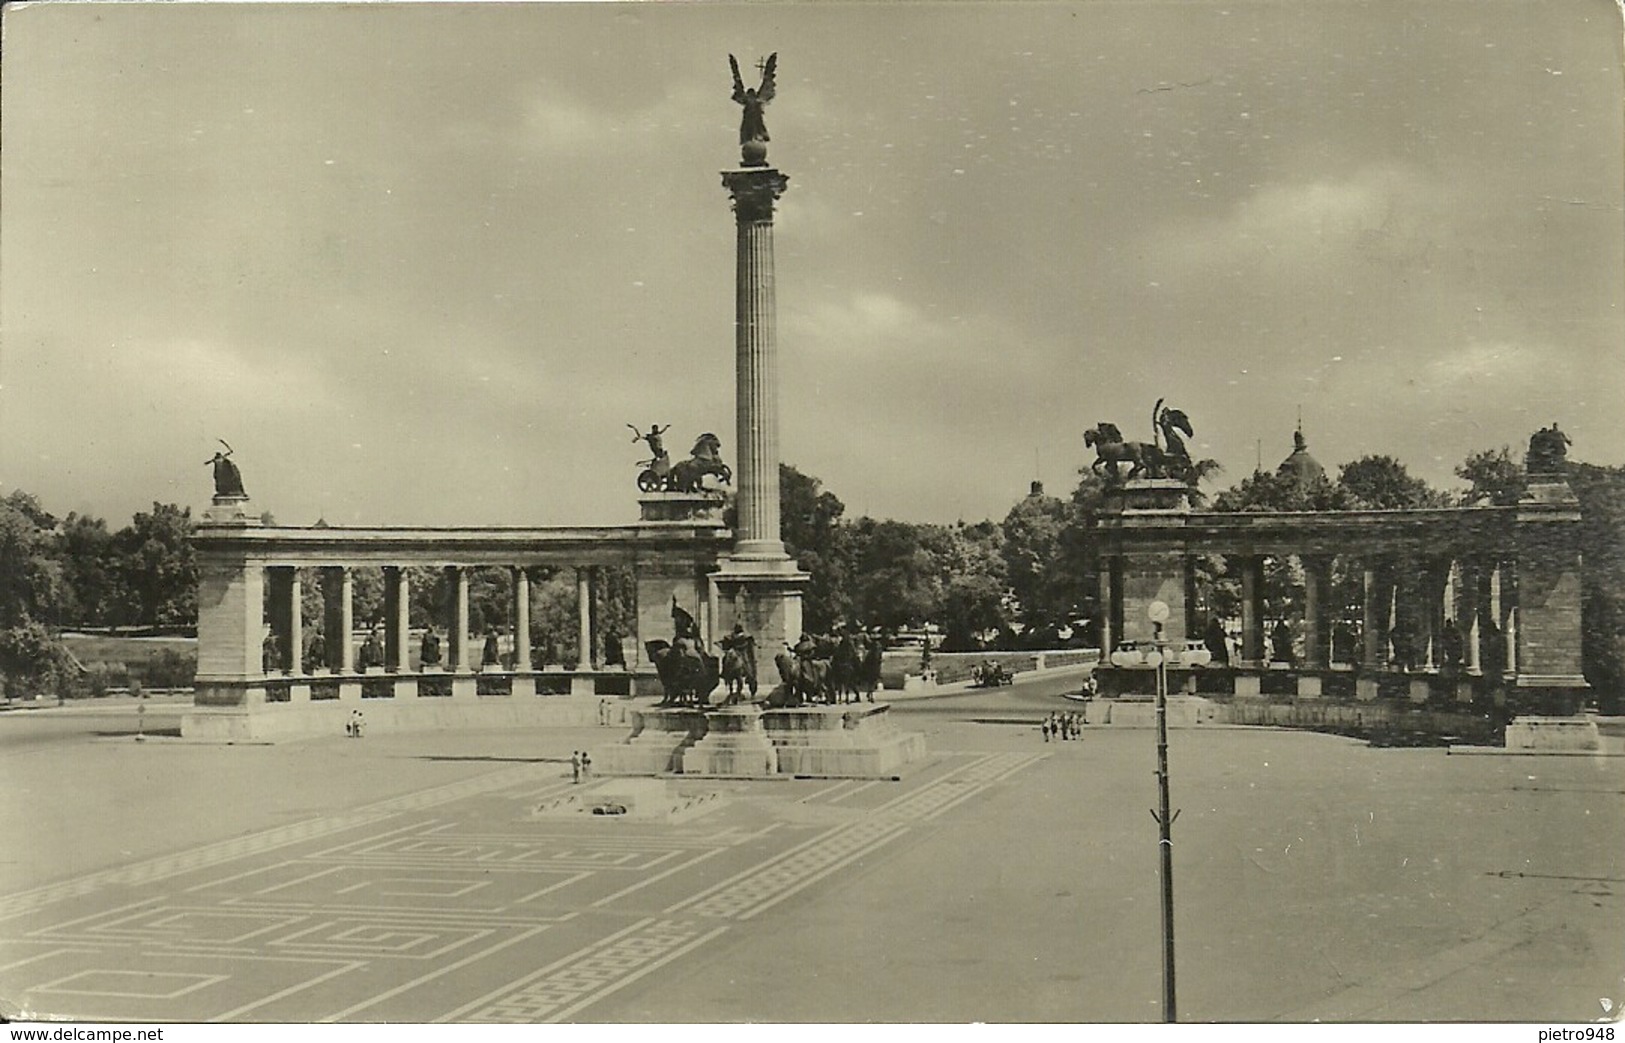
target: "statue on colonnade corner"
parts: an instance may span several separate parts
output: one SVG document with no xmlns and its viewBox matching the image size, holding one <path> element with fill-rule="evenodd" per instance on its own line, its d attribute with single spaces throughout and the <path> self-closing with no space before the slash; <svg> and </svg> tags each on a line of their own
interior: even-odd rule
<svg viewBox="0 0 1625 1043">
<path fill-rule="evenodd" d="M 239 469 L 229 458 L 235 450 L 222 439 L 218 439 L 226 449 L 225 453 L 216 451 L 211 459 L 205 462 L 205 466 L 212 466 L 216 498 L 247 498 Z"/>
<path fill-rule="evenodd" d="M 759 87 L 746 89 L 737 61 L 733 55 L 729 55 L 733 84 L 732 100 L 743 108 L 739 137 L 741 149 L 741 165 L 748 167 L 767 167 L 766 146 L 770 139 L 765 125 L 764 110 L 766 105 L 773 100 L 776 92 L 776 52 L 757 65 L 762 77 Z"/>
<path fill-rule="evenodd" d="M 652 425 L 646 435 L 633 425 L 627 424 L 634 432 L 634 442 L 646 442 L 651 448 L 651 459 L 638 462 L 642 468 L 636 480 L 639 490 L 645 493 L 663 492 L 698 493 L 706 492 L 705 477 L 715 475 L 719 483 L 730 484 L 732 476 L 731 468 L 721 460 L 721 440 L 713 433 L 704 433 L 696 441 L 689 458 L 673 463 L 663 444 L 662 436 L 669 426 Z"/>
<path fill-rule="evenodd" d="M 1194 475 L 1193 463 L 1180 433 L 1187 437 L 1193 436 L 1193 428 L 1187 416 L 1181 410 L 1165 407 L 1163 399 L 1159 399 L 1152 410 L 1153 443 L 1128 442 L 1114 423 L 1100 422 L 1084 434 L 1085 444 L 1096 449 L 1097 457 L 1092 466 L 1093 471 L 1105 478 L 1109 486 L 1118 486 L 1126 481 L 1141 477 L 1174 479 L 1189 483 Z M 1125 463 L 1131 466 L 1125 475 L 1120 468 Z"/>
<path fill-rule="evenodd" d="M 1563 472 L 1568 448 L 1573 443 L 1554 421 L 1549 429 L 1542 429 L 1531 435 L 1526 462 L 1526 471 L 1530 474 L 1555 474 Z"/>
</svg>

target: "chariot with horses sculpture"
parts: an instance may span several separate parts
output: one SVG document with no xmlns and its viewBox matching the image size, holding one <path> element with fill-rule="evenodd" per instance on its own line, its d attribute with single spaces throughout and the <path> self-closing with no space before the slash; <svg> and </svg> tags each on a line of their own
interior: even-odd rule
<svg viewBox="0 0 1625 1043">
<path fill-rule="evenodd" d="M 721 441 L 714 433 L 704 433 L 696 440 L 689 458 L 674 463 L 664 445 L 662 437 L 669 426 L 652 425 L 646 434 L 633 425 L 628 424 L 634 433 L 634 442 L 646 442 L 652 457 L 638 463 L 642 469 L 637 477 L 637 487 L 643 493 L 672 492 L 692 494 L 706 492 L 705 478 L 714 475 L 720 484 L 731 484 L 732 470 L 720 457 Z"/>
<path fill-rule="evenodd" d="M 1104 478 L 1109 486 L 1119 486 L 1127 481 L 1139 478 L 1172 479 L 1192 483 L 1197 475 L 1192 459 L 1181 436 L 1193 437 L 1193 428 L 1184 411 L 1165 407 L 1163 399 L 1158 399 L 1152 411 L 1153 442 L 1127 442 L 1116 424 L 1102 421 L 1084 434 L 1085 445 L 1096 448 L 1097 457 L 1092 466 L 1093 471 Z M 1121 469 L 1124 464 L 1129 465 L 1126 473 Z"/>
</svg>

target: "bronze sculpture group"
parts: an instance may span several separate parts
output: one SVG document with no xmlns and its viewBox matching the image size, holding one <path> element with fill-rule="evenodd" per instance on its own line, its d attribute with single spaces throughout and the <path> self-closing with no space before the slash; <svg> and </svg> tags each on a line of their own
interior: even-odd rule
<svg viewBox="0 0 1625 1043">
<path fill-rule="evenodd" d="M 828 634 L 803 634 L 793 649 L 774 657 L 782 684 L 768 699 L 768 705 L 794 707 L 813 703 L 838 704 L 867 700 L 872 702 L 881 682 L 881 643 L 876 637 L 854 626 L 846 626 Z"/>
<path fill-rule="evenodd" d="M 1091 468 L 1105 479 L 1110 487 L 1138 478 L 1158 478 L 1192 482 L 1196 477 L 1192 459 L 1182 437 L 1193 437 L 1193 428 L 1184 411 L 1163 406 L 1164 399 L 1159 399 L 1152 411 L 1153 443 L 1127 442 L 1116 424 L 1102 421 L 1084 434 L 1085 445 L 1096 448 L 1097 458 Z M 1130 467 L 1125 475 L 1120 468 L 1125 463 Z"/>
<path fill-rule="evenodd" d="M 1539 430 L 1531 436 L 1526 461 L 1526 473 L 1531 474 L 1559 474 L 1565 469 L 1567 449 L 1573 443 L 1554 421 L 1551 427 Z"/>
<path fill-rule="evenodd" d="M 663 436 L 670 426 L 652 425 L 646 434 L 634 425 L 627 424 L 634 434 L 633 442 L 646 442 L 651 454 L 650 459 L 639 462 L 640 471 L 637 477 L 637 487 L 643 493 L 670 492 L 695 494 L 707 491 L 704 479 L 714 475 L 720 484 L 731 484 L 732 470 L 721 458 L 721 441 L 714 433 L 706 432 L 697 439 L 688 458 L 674 463 L 664 445 Z"/>
<path fill-rule="evenodd" d="M 757 674 L 756 640 L 738 624 L 718 643 L 723 652 L 720 658 L 707 652 L 696 620 L 673 599 L 671 611 L 674 627 L 673 640 L 651 640 L 645 645 L 662 687 L 661 707 L 687 707 L 703 711 L 762 701 L 769 708 L 797 707 L 814 703 L 839 704 L 873 699 L 881 683 L 881 644 L 876 637 L 850 625 L 832 634 L 802 635 L 794 649 L 781 652 L 774 659 L 782 683 L 760 698 Z M 720 681 L 726 685 L 726 697 L 714 707 L 709 698 Z"/>
</svg>

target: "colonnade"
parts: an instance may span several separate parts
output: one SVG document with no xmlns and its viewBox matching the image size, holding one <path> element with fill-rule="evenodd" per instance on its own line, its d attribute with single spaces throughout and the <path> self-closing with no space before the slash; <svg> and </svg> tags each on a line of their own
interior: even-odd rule
<svg viewBox="0 0 1625 1043">
<path fill-rule="evenodd" d="M 1403 552 L 1349 557 L 1345 563 L 1361 577 L 1358 640 L 1339 627 L 1351 606 L 1334 604 L 1332 578 L 1338 555 L 1297 554 L 1304 581 L 1301 609 L 1290 622 L 1295 642 L 1292 663 L 1312 670 L 1354 665 L 1365 671 L 1429 672 L 1450 668 L 1475 676 L 1518 673 L 1516 561 L 1492 556 L 1452 557 Z M 1233 556 L 1232 570 L 1239 574 L 1241 631 L 1235 661 L 1239 667 L 1257 669 L 1280 661 L 1267 626 L 1269 617 L 1279 622 L 1285 617 L 1266 604 L 1264 586 L 1265 555 Z"/>
<path fill-rule="evenodd" d="M 303 582 L 297 565 L 266 566 L 270 644 L 266 656 L 266 670 L 295 675 L 310 673 L 356 674 L 371 664 L 390 674 L 412 671 L 410 588 L 409 569 L 399 565 L 382 565 L 384 583 L 382 617 L 377 622 L 382 630 L 382 663 L 361 664 L 365 638 L 355 638 L 353 565 L 321 565 L 317 570 L 322 603 L 320 643 L 315 661 L 307 662 L 304 653 L 308 644 L 303 611 Z M 443 565 L 449 596 L 440 617 L 422 622 L 446 636 L 440 664 L 419 664 L 437 666 L 449 673 L 469 673 L 488 667 L 470 627 L 469 588 L 472 566 Z M 595 566 L 575 566 L 578 623 L 575 638 L 577 669 L 601 669 L 604 659 L 594 607 L 600 586 L 600 569 Z M 512 635 L 512 673 L 532 670 L 530 568 L 508 565 L 511 587 L 508 619 Z"/>
</svg>

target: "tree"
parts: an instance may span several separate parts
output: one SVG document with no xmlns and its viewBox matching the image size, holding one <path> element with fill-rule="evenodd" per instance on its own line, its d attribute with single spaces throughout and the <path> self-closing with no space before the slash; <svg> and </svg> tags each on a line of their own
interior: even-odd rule
<svg viewBox="0 0 1625 1043">
<path fill-rule="evenodd" d="M 1620 711 L 1622 693 L 1625 689 L 1625 468 L 1569 463 L 1569 481 L 1581 504 L 1582 616 L 1582 657 L 1584 674 L 1596 691 L 1599 710 L 1613 715 Z"/>
<path fill-rule="evenodd" d="M 984 647 L 983 637 L 987 632 L 1003 630 L 1008 624 L 1003 606 L 1004 590 L 995 578 L 984 573 L 955 576 L 947 582 L 943 600 L 942 617 L 945 634 L 942 649 L 946 651 L 970 651 Z"/>
<path fill-rule="evenodd" d="M 59 695 L 74 669 L 71 657 L 49 624 L 59 619 L 68 597 L 60 562 L 55 555 L 53 529 L 57 521 L 30 495 L 18 490 L 0 500 L 0 686 L 7 698 L 55 689 Z"/>
<path fill-rule="evenodd" d="M 1503 446 L 1498 450 L 1486 450 L 1470 454 L 1463 463 L 1455 468 L 1455 473 L 1470 484 L 1462 499 L 1464 505 L 1484 504 L 1502 506 L 1515 505 L 1527 485 L 1523 466 L 1513 458 L 1510 447 Z"/>
<path fill-rule="evenodd" d="M 0 500 L 0 626 L 12 627 L 31 622 L 51 623 L 58 621 L 67 602 L 68 593 L 52 532 L 57 520 L 42 510 L 34 497 L 19 490 Z"/>
<path fill-rule="evenodd" d="M 787 551 L 810 576 L 803 600 L 804 625 L 811 631 L 826 631 L 837 623 L 852 619 L 855 609 L 850 583 L 853 570 L 852 553 L 854 542 L 848 527 L 841 524 L 846 506 L 836 495 L 823 489 L 818 478 L 804 474 L 791 465 L 781 464 L 779 468 L 781 527 Z"/>
<path fill-rule="evenodd" d="M 1029 629 L 1066 625 L 1079 598 L 1074 576 L 1067 570 L 1063 559 L 1064 535 L 1072 519 L 1072 512 L 1064 501 L 1036 490 L 1011 508 L 1000 526 L 1003 539 L 1001 550 L 1009 586 L 1020 606 L 1021 621 Z"/>
<path fill-rule="evenodd" d="M 119 606 L 128 600 L 121 588 L 122 581 L 114 538 L 103 519 L 70 513 L 57 530 L 55 553 L 61 563 L 66 590 L 64 620 L 81 624 L 112 625 L 118 622 Z"/>
<path fill-rule="evenodd" d="M 937 560 L 923 543 L 922 534 L 932 528 L 897 521 L 862 518 L 855 527 L 858 544 L 858 568 L 854 577 L 855 601 L 860 617 L 867 623 L 893 630 L 918 625 L 939 616 L 942 605 L 942 582 Z"/>
<path fill-rule="evenodd" d="M 196 594 L 197 574 L 190 540 L 194 527 L 188 508 L 154 502 L 152 512 L 135 514 L 130 526 L 120 530 L 114 537 L 114 545 L 119 556 L 124 622 L 148 625 L 178 625 L 195 624 L 197 617 Z"/>
<path fill-rule="evenodd" d="M 1352 494 L 1359 509 L 1385 510 L 1447 507 L 1452 505 L 1451 496 L 1431 488 L 1425 481 L 1410 475 L 1402 463 L 1387 455 L 1369 455 L 1343 465 L 1339 470 L 1338 484 Z"/>
</svg>

